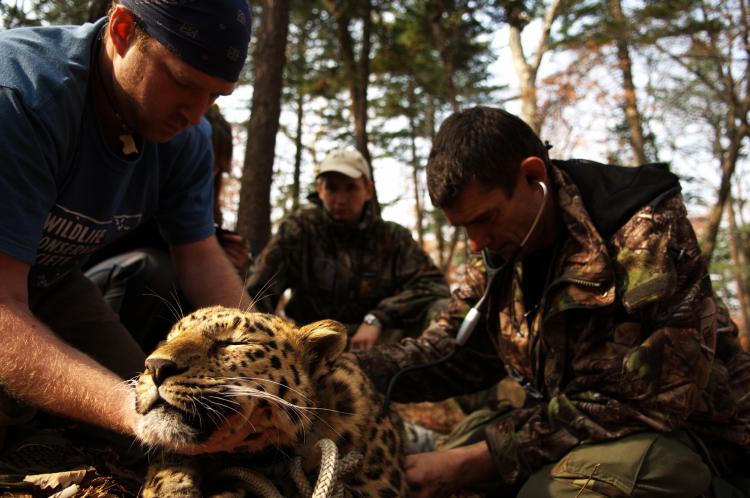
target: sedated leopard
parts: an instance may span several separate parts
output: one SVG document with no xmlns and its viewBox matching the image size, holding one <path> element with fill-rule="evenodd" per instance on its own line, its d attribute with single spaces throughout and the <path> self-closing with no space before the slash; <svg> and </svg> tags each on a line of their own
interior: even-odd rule
<svg viewBox="0 0 750 498">
<path fill-rule="evenodd" d="M 195 456 L 175 455 L 161 463 L 151 465 L 142 494 L 146 498 L 153 496 L 246 496 L 246 492 L 238 483 L 226 478 L 216 478 L 220 469 L 237 465 L 252 469 L 263 468 L 287 495 L 296 493 L 287 476 L 289 458 L 300 455 L 313 484 L 321 455 L 315 444 L 322 438 L 334 440 L 341 456 L 353 451 L 363 455 L 360 468 L 343 482 L 349 496 L 395 497 L 407 495 L 401 422 L 397 415 L 380 413 L 382 398 L 374 389 L 369 379 L 354 362 L 342 355 L 347 341 L 344 326 L 329 319 L 301 327 L 274 315 L 251 313 L 222 307 L 200 309 L 175 323 L 167 338 L 146 360 L 146 368 L 136 382 L 136 409 L 142 416 L 137 431 L 139 439 L 148 446 L 178 450 L 190 450 L 205 441 L 228 418 L 250 422 L 253 431 L 245 441 L 247 451 Z"/>
</svg>

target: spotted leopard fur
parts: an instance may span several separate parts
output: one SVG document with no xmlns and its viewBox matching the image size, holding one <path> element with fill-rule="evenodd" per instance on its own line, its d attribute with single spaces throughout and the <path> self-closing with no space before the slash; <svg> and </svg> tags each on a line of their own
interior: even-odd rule
<svg viewBox="0 0 750 498">
<path fill-rule="evenodd" d="M 314 445 L 322 438 L 333 439 L 342 455 L 355 451 L 363 454 L 362 467 L 345 482 L 349 496 L 395 497 L 406 496 L 401 423 L 396 415 L 380 415 L 382 399 L 355 362 L 342 356 L 346 346 L 346 331 L 338 322 L 323 321 L 300 327 L 274 315 L 247 313 L 223 307 L 201 309 L 180 320 L 171 330 L 166 340 L 147 359 L 145 372 L 138 378 L 136 388 L 136 409 L 142 416 L 137 431 L 140 440 L 150 447 L 189 450 L 201 444 L 229 419 L 237 424 L 251 423 L 254 431 L 246 441 L 246 452 L 189 457 L 179 455 L 151 465 L 142 494 L 146 498 L 154 496 L 215 497 L 245 496 L 246 492 L 240 485 L 227 479 L 216 478 L 220 469 L 238 465 L 262 470 L 281 484 L 285 496 L 293 496 L 295 489 L 289 486 L 288 465 L 291 456 L 300 455 L 314 484 L 320 452 Z"/>
</svg>

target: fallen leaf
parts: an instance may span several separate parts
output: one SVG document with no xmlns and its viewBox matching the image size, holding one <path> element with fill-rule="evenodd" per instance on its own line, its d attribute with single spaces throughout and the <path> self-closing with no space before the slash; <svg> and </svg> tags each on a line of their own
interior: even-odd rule
<svg viewBox="0 0 750 498">
<path fill-rule="evenodd" d="M 54 473 L 31 475 L 26 476 L 23 481 L 43 489 L 52 488 L 67 488 L 72 484 L 76 484 L 80 483 L 89 471 L 94 471 L 93 466 L 88 468 Z"/>
<path fill-rule="evenodd" d="M 78 491 L 80 487 L 76 484 L 72 484 L 61 491 L 50 496 L 49 498 L 70 498 L 74 496 Z"/>
</svg>

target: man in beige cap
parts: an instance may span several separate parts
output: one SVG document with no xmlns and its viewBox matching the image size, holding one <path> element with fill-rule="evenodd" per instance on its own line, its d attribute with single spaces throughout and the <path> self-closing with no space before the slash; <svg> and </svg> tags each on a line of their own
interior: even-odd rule
<svg viewBox="0 0 750 498">
<path fill-rule="evenodd" d="M 316 191 L 326 210 L 335 221 L 342 222 L 358 222 L 362 216 L 366 204 L 372 199 L 373 191 L 373 186 L 367 161 L 358 151 L 339 149 L 328 154 L 319 166 L 316 178 Z"/>
<path fill-rule="evenodd" d="M 419 333 L 422 325 L 449 296 L 449 289 L 444 277 L 428 256 L 414 241 L 409 230 L 393 222 L 384 221 L 372 208 L 373 187 L 369 165 L 357 150 L 334 150 L 318 166 L 316 181 L 317 197 L 311 199 L 316 205 L 298 210 L 287 218 L 259 256 L 254 270 L 248 282 L 248 293 L 256 299 L 259 311 L 276 312 L 281 295 L 289 288 L 293 294 L 283 310 L 286 315 L 300 324 L 327 318 L 338 320 L 346 325 L 350 333 L 352 350 L 366 350 L 384 339 L 397 338 L 396 330 Z"/>
</svg>

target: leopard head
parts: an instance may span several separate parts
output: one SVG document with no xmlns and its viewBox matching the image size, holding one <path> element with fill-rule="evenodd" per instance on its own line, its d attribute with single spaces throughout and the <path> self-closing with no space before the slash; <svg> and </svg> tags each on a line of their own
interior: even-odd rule
<svg viewBox="0 0 750 498">
<path fill-rule="evenodd" d="M 314 418 L 316 376 L 339 358 L 346 346 L 346 332 L 342 324 L 327 320 L 300 327 L 274 315 L 247 312 L 223 307 L 213 307 L 199 310 L 185 317 L 174 325 L 165 341 L 146 359 L 144 372 L 138 377 L 136 385 L 136 411 L 142 415 L 136 430 L 139 439 L 147 445 L 184 451 L 195 447 L 206 441 L 219 427 L 228 426 L 237 430 L 244 424 L 250 424 L 252 432 L 246 442 L 249 453 L 260 452 L 271 446 L 293 446 L 303 438 Z"/>
</svg>

